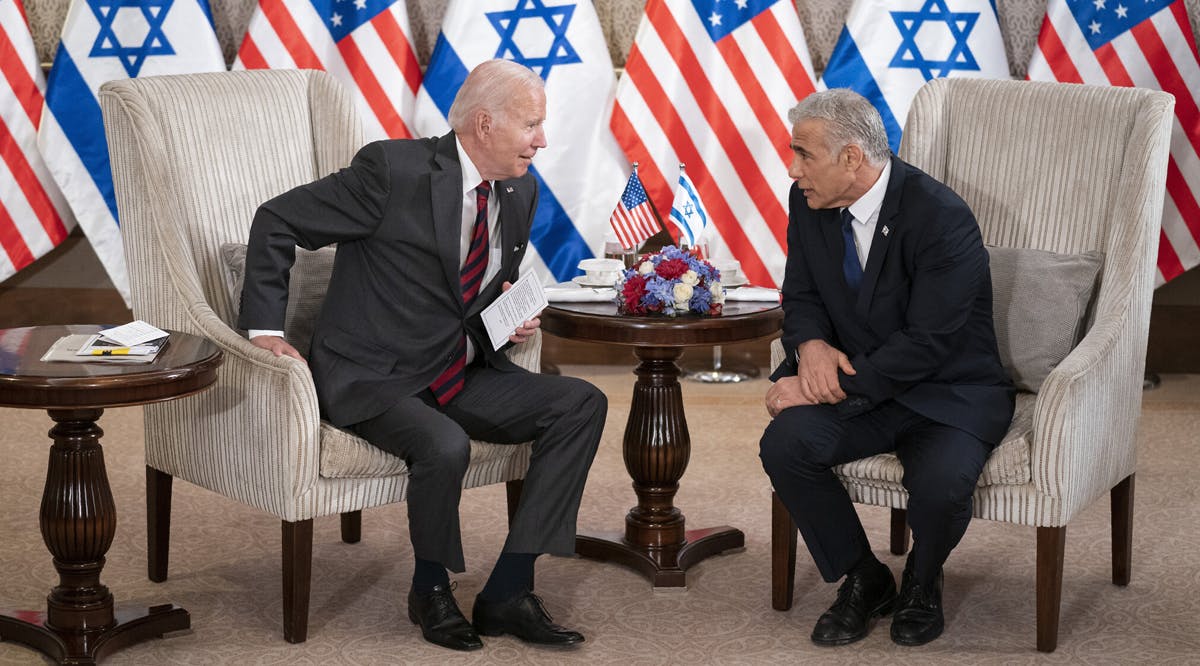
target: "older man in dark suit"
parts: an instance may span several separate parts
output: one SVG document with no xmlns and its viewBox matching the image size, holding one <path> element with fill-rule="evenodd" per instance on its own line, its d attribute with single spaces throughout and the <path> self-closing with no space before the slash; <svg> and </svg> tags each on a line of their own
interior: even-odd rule
<svg viewBox="0 0 1200 666">
<path fill-rule="evenodd" d="M 793 126 L 788 256 L 783 287 L 784 345 L 789 357 L 773 374 L 765 405 L 773 417 L 760 442 L 761 459 L 779 497 L 792 515 L 825 581 L 844 579 L 835 603 L 820 617 L 810 637 L 819 645 L 841 645 L 866 637 L 873 619 L 897 610 L 890 628 L 894 643 L 919 646 L 941 635 L 944 623 L 941 606 L 942 565 L 967 528 L 972 512 L 972 494 L 986 459 L 1006 431 L 1013 411 L 1014 390 L 1000 363 L 992 318 L 992 292 L 988 259 L 976 221 L 966 204 L 949 188 L 890 154 L 882 121 L 867 99 L 841 88 L 812 94 L 788 113 Z M 902 463 L 914 544 L 898 592 L 891 571 L 874 556 L 847 492 L 831 471 L 833 466 L 891 450 Z"/>
<path fill-rule="evenodd" d="M 479 313 L 516 279 L 528 242 L 538 195 L 537 182 L 527 171 L 536 152 L 544 146 L 545 95 L 542 80 L 528 68 L 497 59 L 480 64 L 466 78 L 448 114 L 452 132 L 437 139 L 379 141 L 363 147 L 348 168 L 263 203 L 252 225 L 239 324 L 259 347 L 301 358 L 282 337 L 288 278 L 296 246 L 310 249 L 339 244 L 327 296 L 313 335 L 310 364 L 323 416 L 406 461 L 410 470 L 407 513 L 416 563 L 407 611 L 428 641 L 466 651 L 483 646 L 479 636 L 509 633 L 534 644 L 574 645 L 584 636 L 555 625 L 532 590 L 535 558 L 542 553 L 573 555 L 576 513 L 606 415 L 606 396 L 582 380 L 524 372 L 489 344 Z M 535 440 L 521 499 L 503 550 L 473 609 L 474 627 L 465 620 L 454 599 L 446 570 L 465 570 L 457 511 L 472 438 L 511 444 Z M 535 317 L 516 330 L 509 343 L 523 344 L 540 325 Z"/>
</svg>

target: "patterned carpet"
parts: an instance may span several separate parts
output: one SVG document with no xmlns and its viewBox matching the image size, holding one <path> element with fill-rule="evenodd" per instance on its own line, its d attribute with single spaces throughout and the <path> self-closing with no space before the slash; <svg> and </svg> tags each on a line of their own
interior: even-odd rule
<svg viewBox="0 0 1200 666">
<path fill-rule="evenodd" d="M 865 641 L 843 648 L 819 649 L 807 641 L 811 626 L 836 593 L 835 586 L 822 583 L 802 547 L 797 572 L 795 607 L 784 614 L 771 609 L 769 583 L 769 488 L 757 458 L 757 440 L 767 419 L 761 403 L 765 380 L 718 386 L 683 383 L 693 442 L 692 459 L 676 500 L 693 528 L 729 524 L 745 530 L 746 550 L 709 559 L 691 569 L 686 591 L 653 591 L 643 577 L 621 566 L 568 558 L 541 558 L 537 587 L 557 621 L 587 635 L 582 648 L 568 652 L 528 648 L 509 637 L 485 639 L 484 650 L 462 655 L 425 644 L 405 617 L 404 598 L 412 571 L 403 504 L 377 508 L 364 513 L 362 543 L 342 544 L 337 517 L 316 520 L 309 640 L 292 646 L 281 638 L 279 523 L 272 517 L 186 483 L 176 483 L 170 579 L 158 585 L 145 577 L 144 488 L 140 408 L 111 409 L 102 419 L 106 459 L 121 522 L 102 578 L 121 604 L 146 605 L 171 601 L 191 611 L 192 630 L 118 651 L 107 664 L 539 664 L 584 663 L 660 664 L 889 663 L 955 664 L 1076 663 L 1198 663 L 1200 654 L 1200 485 L 1194 482 L 1200 427 L 1200 376 L 1165 376 L 1162 387 L 1145 394 L 1136 493 L 1133 581 L 1126 589 L 1110 584 L 1108 501 L 1091 505 L 1068 529 L 1058 652 L 1043 656 L 1034 651 L 1034 530 L 976 520 L 946 567 L 946 634 L 922 648 L 901 648 L 889 642 L 886 619 Z M 48 418 L 40 412 L 0 409 L 0 448 L 5 458 L 0 487 L 0 580 L 4 580 L 3 607 L 40 609 L 56 576 L 36 525 L 46 461 Z M 628 368 L 565 366 L 563 372 L 595 381 L 611 399 L 608 425 L 579 516 L 581 529 L 618 530 L 634 499 L 621 458 L 621 440 L 633 379 Z M 456 577 L 459 602 L 468 610 L 503 542 L 504 494 L 501 485 L 467 491 L 461 504 L 469 571 Z M 877 553 L 898 575 L 904 560 L 886 554 L 887 511 L 859 507 Z M 2 643 L 0 664 L 45 663 L 39 654 L 15 643 Z"/>
</svg>

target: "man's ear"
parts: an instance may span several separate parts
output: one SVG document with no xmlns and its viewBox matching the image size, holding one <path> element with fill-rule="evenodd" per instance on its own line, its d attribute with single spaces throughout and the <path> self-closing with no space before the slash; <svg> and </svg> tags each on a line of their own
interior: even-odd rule
<svg viewBox="0 0 1200 666">
<path fill-rule="evenodd" d="M 493 127 L 493 119 L 490 113 L 484 110 L 480 110 L 476 112 L 474 120 L 474 127 L 477 136 L 480 140 L 484 140 L 489 137 Z"/>
<path fill-rule="evenodd" d="M 852 170 L 857 169 L 862 163 L 864 159 L 864 154 L 862 149 L 859 145 L 851 143 L 844 148 L 842 155 L 848 168 Z"/>
</svg>

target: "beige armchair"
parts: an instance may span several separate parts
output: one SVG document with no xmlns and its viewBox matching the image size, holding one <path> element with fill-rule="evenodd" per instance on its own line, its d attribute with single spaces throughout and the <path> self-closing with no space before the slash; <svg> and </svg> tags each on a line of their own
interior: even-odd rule
<svg viewBox="0 0 1200 666">
<path fill-rule="evenodd" d="M 1037 649 L 1048 653 L 1056 648 L 1066 527 L 1074 516 L 1105 493 L 1112 494 L 1113 583 L 1125 586 L 1130 578 L 1136 439 L 1174 99 L 1165 93 L 1134 89 L 1012 81 L 936 79 L 920 90 L 910 111 L 901 149 L 902 157 L 952 187 L 975 211 L 986 245 L 1077 255 L 1094 250 L 1103 256 L 1091 301 L 1082 304 L 1082 339 L 1068 339 L 1061 359 L 1035 390 L 1019 392 L 1012 428 L 988 461 L 974 496 L 975 517 L 1036 527 Z M 1022 293 L 1001 295 L 1001 285 L 1021 293 L 1038 287 L 1051 276 L 1023 270 L 1024 259 L 1003 266 L 992 248 L 996 322 L 1002 357 L 1009 371 L 1053 310 L 1036 316 L 1014 308 Z M 908 549 L 902 469 L 895 456 L 887 453 L 834 468 L 855 502 L 892 508 L 891 549 L 897 555 Z M 773 606 L 781 611 L 791 607 L 797 540 L 796 529 L 783 505 L 773 496 L 772 561 Z M 778 339 L 772 348 L 775 365 L 784 358 Z"/>
<path fill-rule="evenodd" d="M 350 95 L 324 72 L 280 70 L 158 77 L 109 82 L 100 95 L 136 316 L 158 326 L 204 336 L 222 348 L 226 359 L 215 388 L 190 399 L 145 408 L 145 450 L 147 470 L 148 566 L 150 580 L 164 581 L 167 574 L 172 480 L 175 476 L 278 516 L 282 522 L 283 619 L 285 639 L 294 643 L 306 640 L 314 518 L 340 514 L 344 542 L 358 542 L 362 509 L 405 500 L 408 476 L 404 462 L 321 420 L 310 372 L 303 363 L 253 347 L 235 327 L 237 305 L 221 246 L 245 242 L 256 206 L 272 196 L 346 166 L 362 142 L 361 127 Z M 464 488 L 508 481 L 510 515 L 529 461 L 530 445 L 503 446 L 474 442 Z M 288 339 L 304 353 L 324 288 L 318 251 L 293 269 L 287 328 Z M 535 372 L 540 365 L 540 337 L 513 350 L 513 361 Z"/>
</svg>

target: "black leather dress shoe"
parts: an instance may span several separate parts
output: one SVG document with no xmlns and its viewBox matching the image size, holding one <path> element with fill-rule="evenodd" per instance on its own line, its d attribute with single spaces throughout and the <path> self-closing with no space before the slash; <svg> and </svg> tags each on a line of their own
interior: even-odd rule
<svg viewBox="0 0 1200 666">
<path fill-rule="evenodd" d="M 420 625 L 423 637 L 429 642 L 452 649 L 464 651 L 476 650 L 482 648 L 483 644 L 475 630 L 462 614 L 452 594 L 452 586 L 440 585 L 435 587 L 428 593 L 422 595 L 410 590 L 408 597 L 408 618 L 415 624 Z"/>
<path fill-rule="evenodd" d="M 902 584 L 896 611 L 891 627 L 891 639 L 897 644 L 907 646 L 917 646 L 925 644 L 940 636 L 944 628 L 944 620 L 942 604 L 943 575 L 940 569 L 932 584 L 923 585 L 918 582 L 910 569 L 906 568 L 902 578 Z"/>
<path fill-rule="evenodd" d="M 540 598 L 530 592 L 524 592 L 504 602 L 493 602 L 477 597 L 473 609 L 473 620 L 475 628 L 480 635 L 496 636 L 508 633 L 528 643 L 555 646 L 570 646 L 584 642 L 584 636 L 577 632 L 568 630 L 553 623 Z"/>
<path fill-rule="evenodd" d="M 836 601 L 819 619 L 811 635 L 812 643 L 823 646 L 835 646 L 849 644 L 864 638 L 869 632 L 872 620 L 877 617 L 884 616 L 891 612 L 897 596 L 895 581 L 889 569 L 877 561 L 874 566 L 867 567 L 867 571 L 849 573 L 839 589 Z"/>
</svg>

